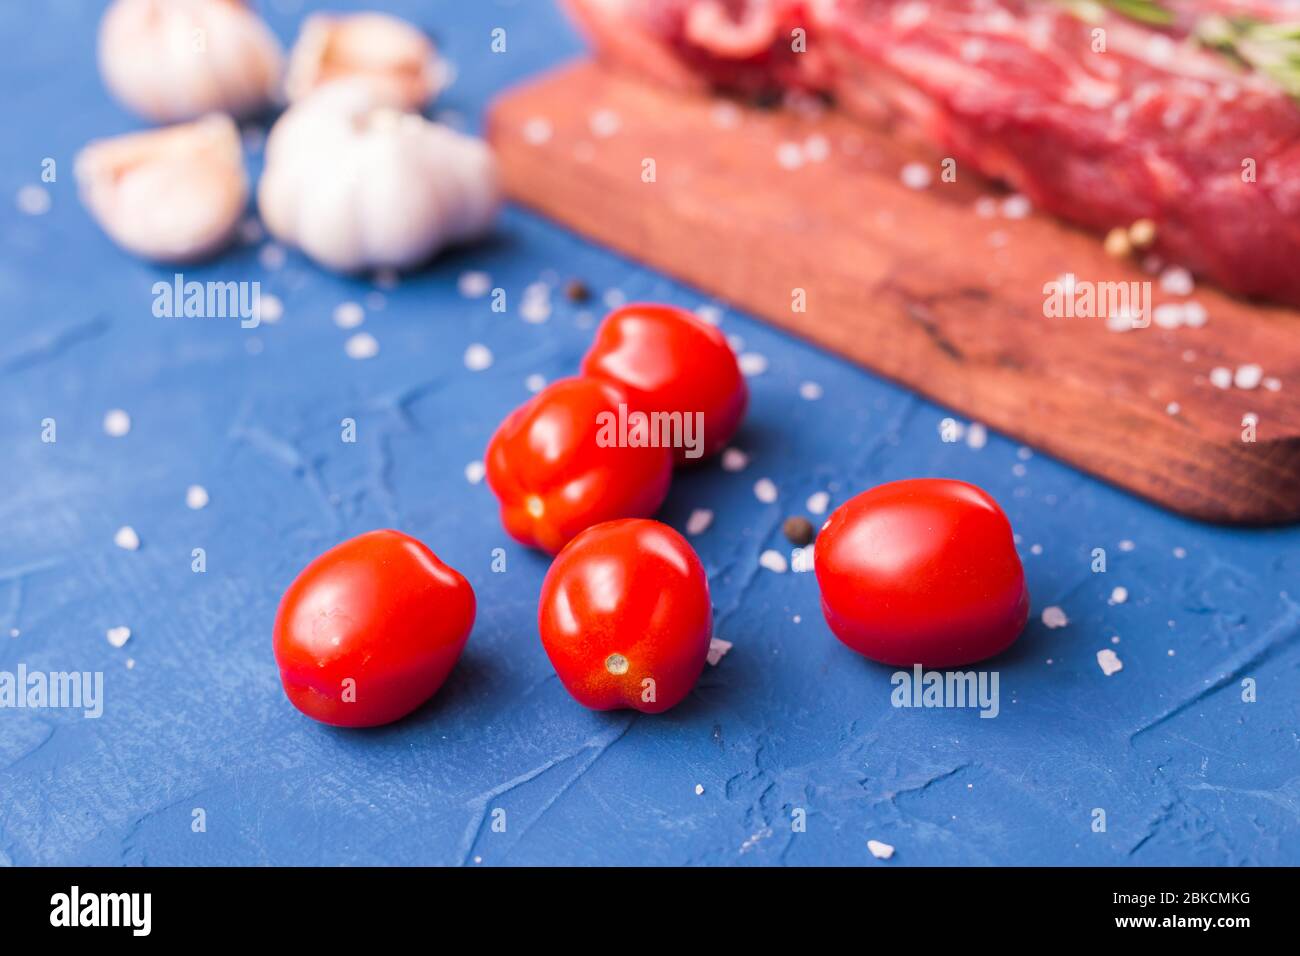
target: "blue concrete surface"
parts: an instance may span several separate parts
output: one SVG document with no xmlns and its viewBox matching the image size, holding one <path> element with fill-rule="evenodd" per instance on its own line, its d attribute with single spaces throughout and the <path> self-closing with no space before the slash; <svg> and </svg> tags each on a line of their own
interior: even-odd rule
<svg viewBox="0 0 1300 956">
<path fill-rule="evenodd" d="M 982 448 L 939 440 L 944 410 L 518 209 L 507 210 L 493 243 L 444 258 L 389 290 L 321 271 L 291 251 L 280 269 L 263 266 L 261 242 L 238 248 L 186 278 L 259 280 L 285 304 L 282 321 L 246 331 L 233 321 L 154 318 L 151 284 L 172 274 L 120 253 L 91 222 L 74 195 L 72 156 L 87 140 L 140 126 L 109 99 L 94 73 L 94 23 L 101 4 L 65 1 L 0 7 L 5 124 L 0 153 L 0 668 L 104 671 L 105 715 L 96 721 L 62 710 L 0 710 L 0 863 L 19 864 L 1057 864 L 1276 864 L 1300 862 L 1300 529 L 1237 531 L 1184 521 L 994 434 Z M 751 456 L 743 472 L 708 466 L 678 477 L 662 516 L 680 529 L 696 507 L 715 511 L 714 525 L 693 540 L 711 576 L 718 635 L 735 645 L 679 708 L 660 717 L 585 712 L 559 685 L 537 639 L 534 608 L 547 561 L 504 536 L 489 489 L 465 478 L 503 414 L 527 397 L 528 376 L 559 377 L 574 371 L 602 306 L 576 307 L 557 292 L 547 321 L 526 323 L 519 312 L 526 286 L 576 277 L 605 293 L 722 308 L 722 328 L 770 364 L 751 380 L 752 408 L 736 444 Z M 979 483 L 1003 504 L 1017 530 L 1034 601 L 1031 624 L 1016 648 L 1000 660 L 1001 715 L 985 720 L 969 709 L 892 709 L 890 674 L 836 643 L 820 616 L 814 576 L 761 569 L 762 550 L 786 550 L 779 524 L 820 490 L 837 502 L 882 480 L 940 474 Z M 337 731 L 303 718 L 281 694 L 269 638 L 278 596 L 304 562 L 345 537 L 384 525 L 416 534 L 472 580 L 481 612 L 464 657 L 438 697 L 410 719 L 377 732 Z M 459 74 L 436 110 L 476 127 L 493 92 L 578 52 L 582 43 L 549 3 L 385 3 L 435 32 Z M 331 313 L 344 300 L 362 303 L 380 354 L 351 360 Z M 482 269 L 510 298 L 504 316 L 456 288 L 463 272 Z M 18 213 L 14 196 L 39 180 L 45 156 L 58 162 L 45 215 Z M 261 4 L 282 39 L 293 37 L 299 4 Z M 114 407 L 130 412 L 130 434 L 108 438 L 101 420 Z M 494 353 L 491 368 L 471 373 L 461 357 L 476 342 Z M 761 504 L 752 486 L 766 476 L 780 489 L 776 504 Z M 489 54 L 489 30 L 507 28 L 508 54 Z M 138 552 L 113 545 L 121 525 L 139 532 Z M 1124 668 L 1106 677 L 1095 656 L 1110 647 Z M 186 508 L 189 484 L 209 490 L 206 509 Z M 867 852 L 869 838 L 898 848 L 888 863 Z M 1069 624 L 1049 630 L 1039 615 L 1057 605 Z M 357 443 L 339 441 L 342 418 L 358 421 Z M 126 647 L 110 646 L 107 628 L 131 627 Z M 509 570 L 491 573 L 492 549 L 505 548 Z M 207 573 L 191 572 L 191 550 L 206 549 Z M 1107 573 L 1091 572 L 1092 549 L 1106 549 Z M 40 441 L 44 418 L 57 420 L 57 443 Z M 799 397 L 803 382 L 821 385 L 821 399 Z M 195 808 L 205 811 L 207 832 L 192 832 Z M 1257 702 L 1242 701 L 1244 679 L 1255 681 Z M 1106 831 L 1092 831 L 1095 808 L 1106 811 Z"/>
</svg>

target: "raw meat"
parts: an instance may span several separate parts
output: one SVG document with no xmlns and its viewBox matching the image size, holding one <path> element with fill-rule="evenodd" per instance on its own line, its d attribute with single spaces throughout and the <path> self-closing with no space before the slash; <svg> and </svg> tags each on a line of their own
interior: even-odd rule
<svg viewBox="0 0 1300 956">
<path fill-rule="evenodd" d="M 1153 28 L 1092 5 L 1089 21 L 1051 0 L 567 0 L 605 57 L 665 82 L 689 88 L 726 90 L 762 99 L 794 90 L 828 94 L 847 111 L 930 142 L 943 154 L 1017 189 L 1042 209 L 1099 232 L 1147 218 L 1157 223 L 1157 253 L 1237 293 L 1300 305 L 1300 106 L 1273 80 L 1187 38 L 1192 25 L 1207 14 L 1245 14 L 1262 21 L 1300 20 L 1300 12 L 1273 0 L 1162 0 L 1175 17 L 1166 27 Z M 795 52 L 796 30 L 804 31 L 805 52 Z M 1104 50 L 1095 49 L 1099 29 L 1104 30 Z"/>
</svg>

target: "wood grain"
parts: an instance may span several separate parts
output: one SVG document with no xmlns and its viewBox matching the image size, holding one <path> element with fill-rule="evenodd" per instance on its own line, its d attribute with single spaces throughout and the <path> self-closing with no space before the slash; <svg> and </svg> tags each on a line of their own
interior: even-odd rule
<svg viewBox="0 0 1300 956">
<path fill-rule="evenodd" d="M 1207 521 L 1271 523 L 1300 520 L 1300 315 L 1288 309 L 1245 303 L 1202 285 L 1189 297 L 1205 306 L 1210 320 L 1200 328 L 1109 330 L 1105 318 L 1045 318 L 1043 285 L 1069 273 L 1090 282 L 1154 279 L 1135 264 L 1105 255 L 1100 240 L 1038 214 L 1017 219 L 975 208 L 978 197 L 997 195 L 996 187 L 958 169 L 957 181 L 916 190 L 902 185 L 898 171 L 911 160 L 938 171 L 938 160 L 829 111 L 765 111 L 656 88 L 585 62 L 548 75 L 498 100 L 488 124 L 510 196 L 579 231 L 901 383 L 957 411 L 1169 508 Z M 1283 384 L 1279 390 L 1220 388 L 1210 382 L 1210 370 L 1254 363 Z M 776 159 L 783 144 L 805 144 L 828 144 L 827 157 L 787 169 Z M 1257 417 L 1256 441 L 1243 441 L 1243 418 Z M 791 309 L 794 289 L 806 290 L 806 312 Z M 1153 302 L 1182 301 L 1153 283 Z M 645 159 L 655 160 L 655 181 L 642 181 Z"/>
</svg>

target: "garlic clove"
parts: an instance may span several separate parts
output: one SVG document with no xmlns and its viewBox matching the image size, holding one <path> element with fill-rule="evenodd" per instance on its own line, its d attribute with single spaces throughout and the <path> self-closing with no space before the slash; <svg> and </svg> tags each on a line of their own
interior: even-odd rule
<svg viewBox="0 0 1300 956">
<path fill-rule="evenodd" d="M 100 71 L 109 92 L 136 113 L 156 122 L 176 122 L 218 111 L 246 117 L 274 101 L 283 68 L 283 54 L 278 41 L 265 24 L 239 0 L 114 0 L 101 19 L 98 44 Z"/>
<path fill-rule="evenodd" d="M 489 230 L 501 200 L 496 163 L 487 144 L 411 113 L 397 111 L 364 81 L 333 82 L 289 109 L 272 129 L 267 141 L 265 170 L 258 188 L 259 209 L 266 228 L 281 242 L 297 246 L 317 262 L 339 271 L 410 267 L 422 263 L 446 245 L 475 239 Z"/>
<path fill-rule="evenodd" d="M 92 142 L 76 157 L 75 174 L 83 203 L 106 233 L 121 247 L 146 259 L 169 262 L 186 262 L 202 258 L 223 248 L 233 235 L 249 196 L 238 128 L 228 116 L 216 114 L 194 122 Z"/>
<path fill-rule="evenodd" d="M 291 53 L 285 87 L 289 102 L 298 102 L 316 90 L 342 79 L 363 79 L 381 102 L 401 109 L 419 111 L 436 96 L 441 84 L 439 63 L 433 43 L 418 29 L 399 18 L 379 13 L 366 12 L 342 16 L 315 14 L 307 18 Z"/>
</svg>

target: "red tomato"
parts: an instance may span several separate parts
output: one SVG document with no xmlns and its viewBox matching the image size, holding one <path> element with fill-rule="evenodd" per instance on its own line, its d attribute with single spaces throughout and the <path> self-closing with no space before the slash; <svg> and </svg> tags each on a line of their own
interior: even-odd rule
<svg viewBox="0 0 1300 956">
<path fill-rule="evenodd" d="M 712 615 L 707 579 L 700 561 L 687 541 L 671 527 L 652 520 L 628 519 L 599 524 L 578 535 L 555 559 L 544 580 L 539 605 L 539 627 L 543 646 L 563 684 L 579 703 L 596 710 L 630 708 L 657 714 L 678 704 L 689 692 L 702 672 L 710 644 Z"/>
<path fill-rule="evenodd" d="M 916 479 L 886 483 L 852 498 L 833 513 L 815 542 L 815 570 L 827 622 L 842 643 L 872 659 L 887 664 L 943 668 L 975 662 L 997 654 L 1013 644 L 1026 623 L 1030 600 L 1008 520 L 993 498 L 973 485 L 948 479 Z"/>
<path fill-rule="evenodd" d="M 275 623 L 274 651 L 285 692 L 295 707 L 312 718 L 332 725 L 358 727 L 389 723 L 415 710 L 438 690 L 454 666 L 469 636 L 475 616 L 475 596 L 466 578 L 439 560 L 422 542 L 394 530 L 376 530 L 345 541 L 316 558 L 292 582 L 281 600 Z"/>
<path fill-rule="evenodd" d="M 617 429 L 605 427 L 628 400 L 623 388 L 602 379 L 572 378 L 557 381 L 510 414 L 494 434 L 486 453 L 486 477 L 500 502 L 502 521 L 507 531 L 520 542 L 555 554 L 578 533 L 595 524 L 617 518 L 651 516 L 662 504 L 671 481 L 672 453 L 664 447 L 630 447 L 618 444 Z"/>
<path fill-rule="evenodd" d="M 714 327 L 685 310 L 662 304 L 631 304 L 611 312 L 601 324 L 581 367 L 584 374 L 615 380 L 627 388 L 637 410 L 647 413 L 658 412 L 679 413 L 683 416 L 681 428 L 685 435 L 686 416 L 703 415 L 703 435 L 692 432 L 692 448 L 678 447 L 675 460 L 681 465 L 719 452 L 735 432 L 745 414 L 749 392 L 734 355 L 724 336 Z"/>
</svg>

